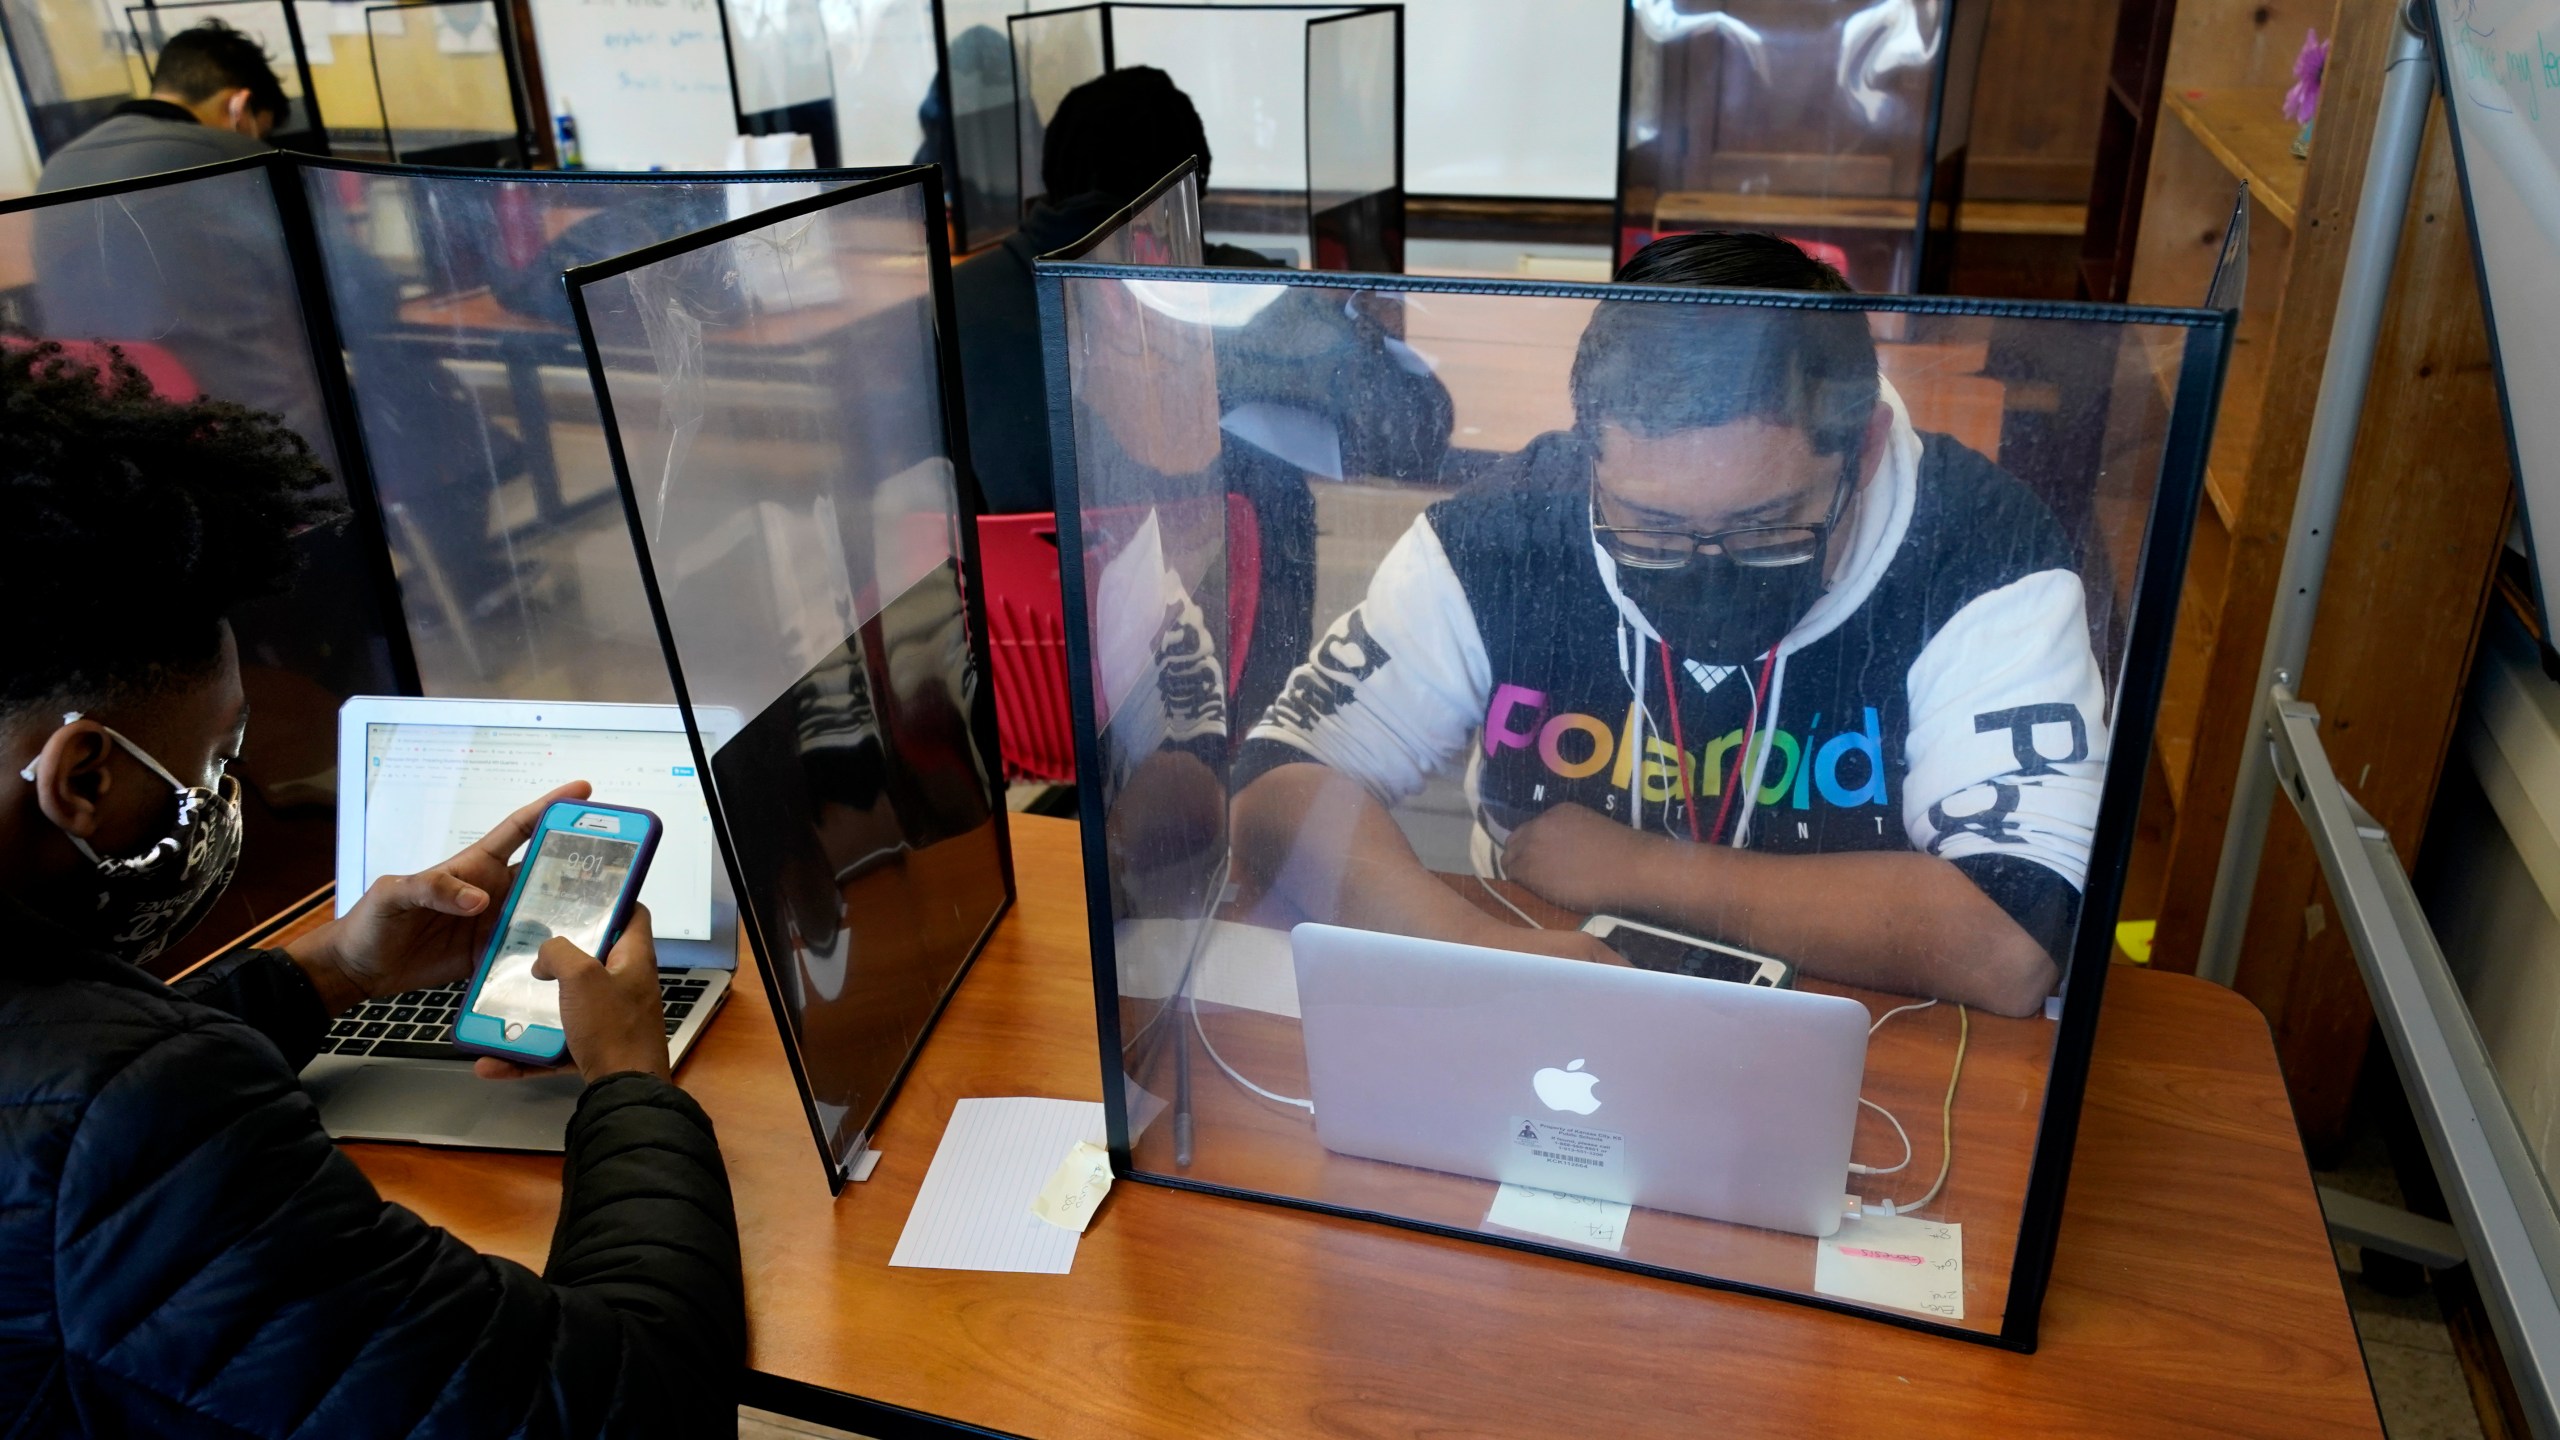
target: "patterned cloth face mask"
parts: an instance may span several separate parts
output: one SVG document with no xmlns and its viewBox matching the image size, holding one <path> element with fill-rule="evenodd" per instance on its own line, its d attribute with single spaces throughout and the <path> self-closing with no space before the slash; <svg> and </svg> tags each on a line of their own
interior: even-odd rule
<svg viewBox="0 0 2560 1440">
<path fill-rule="evenodd" d="M 230 883 L 241 852 L 243 831 L 237 780 L 223 773 L 216 776 L 217 788 L 186 785 L 142 749 L 110 727 L 104 733 L 177 792 L 176 828 L 130 859 L 102 857 L 80 836 L 66 837 L 96 869 L 96 899 L 76 924 L 83 936 L 132 964 L 145 964 L 191 930 Z M 36 765 L 31 761 L 20 776 L 34 782 Z M 64 715 L 64 725 L 82 718 L 79 711 Z"/>
</svg>

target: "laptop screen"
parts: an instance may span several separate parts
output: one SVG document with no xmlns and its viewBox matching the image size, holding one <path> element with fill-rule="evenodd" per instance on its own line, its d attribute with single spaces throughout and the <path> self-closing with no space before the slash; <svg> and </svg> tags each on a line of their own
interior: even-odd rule
<svg viewBox="0 0 2560 1440">
<path fill-rule="evenodd" d="M 362 880 L 367 885 L 382 875 L 414 872 L 436 864 L 487 833 L 512 811 L 556 786 L 578 778 L 591 782 L 596 801 L 648 809 L 663 821 L 663 834 L 640 898 L 650 909 L 654 932 L 661 939 L 702 941 L 712 938 L 715 840 L 686 734 L 682 732 L 373 722 L 366 724 Z"/>
</svg>

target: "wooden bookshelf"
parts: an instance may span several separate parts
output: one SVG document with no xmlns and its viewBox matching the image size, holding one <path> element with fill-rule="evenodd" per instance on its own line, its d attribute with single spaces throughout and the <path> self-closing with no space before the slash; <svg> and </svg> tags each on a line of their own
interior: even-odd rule
<svg viewBox="0 0 2560 1440">
<path fill-rule="evenodd" d="M 2290 231 L 2294 226 L 2308 160 L 2291 154 L 2300 127 L 2282 114 L 2284 88 L 2250 88 L 2216 90 L 2198 89 L 2171 90 L 2163 96 L 2163 105 L 2230 175 L 2247 182 L 2269 216 Z"/>
<path fill-rule="evenodd" d="M 2108 102 L 2119 108 L 2155 92 L 2159 114 L 2126 121 L 2148 138 L 2130 243 L 2096 231 L 2129 207 L 2093 205 L 2084 272 L 2096 278 L 2129 253 L 2123 299 L 2184 306 L 2202 303 L 2243 182 L 2247 183 L 2248 272 L 2159 714 L 2136 870 L 2161 877 L 2155 917 L 2154 965 L 2194 968 L 2242 754 L 2256 683 L 2397 9 L 2396 0 L 2182 0 L 2171 17 L 2156 10 L 2169 0 L 2127 0 Z M 2412 861 L 2459 705 L 2503 533 L 2508 475 L 2493 386 L 2457 182 L 2439 120 L 2432 123 L 2373 376 L 2389 407 L 2367 413 L 2300 692 L 2320 709 L 2333 765 Z M 2371 1010 L 2300 825 L 2280 806 L 2271 823 L 2237 982 L 2273 1024 L 2300 1123 L 2316 1149 L 2339 1135 L 2371 1029 Z M 2336 40 L 2308 159 L 2291 154 L 2300 127 L 2280 113 L 2295 54 L 2308 27 Z M 2166 61 L 2133 52 L 2169 25 Z"/>
</svg>

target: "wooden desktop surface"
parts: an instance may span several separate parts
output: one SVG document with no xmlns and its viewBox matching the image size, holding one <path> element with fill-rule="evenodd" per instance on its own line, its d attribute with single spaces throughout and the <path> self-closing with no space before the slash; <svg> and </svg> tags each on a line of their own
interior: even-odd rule
<svg viewBox="0 0 2560 1440">
<path fill-rule="evenodd" d="M 2379 1435 L 2377 1416 L 2264 1022 L 2240 997 L 2192 978 L 2119 968 L 2110 978 L 2039 1353 L 2025 1356 L 1842 1315 L 1280 1207 L 1124 1181 L 1107 1200 L 1067 1277 L 888 1268 L 887 1261 L 955 1101 L 975 1096 L 1099 1097 L 1077 830 L 1067 821 L 1014 817 L 1018 902 L 950 1006 L 883 1126 L 876 1174 L 832 1201 L 759 984 L 747 975 L 679 1077 L 718 1122 L 740 1210 L 757 1372 L 998 1431 L 1045 1437 L 1272 1435 L 2122 1434 Z M 558 1159 L 353 1144 L 346 1148 L 384 1192 L 474 1245 L 540 1266 L 557 1211 Z"/>
</svg>

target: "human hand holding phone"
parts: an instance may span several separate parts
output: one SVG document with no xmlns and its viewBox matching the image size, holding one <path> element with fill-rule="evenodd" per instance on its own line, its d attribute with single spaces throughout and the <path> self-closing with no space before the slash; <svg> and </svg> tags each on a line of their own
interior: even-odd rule
<svg viewBox="0 0 2560 1440">
<path fill-rule="evenodd" d="M 650 916 L 646 906 L 636 905 L 622 934 L 602 962 L 557 936 L 543 944 L 532 969 L 535 978 L 557 982 L 560 1014 L 571 1062 L 588 1083 L 608 1075 L 634 1071 L 668 1078 L 672 1068 L 663 1028 L 663 1010 Z M 501 1079 L 556 1073 L 550 1069 L 484 1056 L 475 1061 L 475 1072 L 484 1078 Z"/>
<path fill-rule="evenodd" d="M 497 898 L 506 894 L 514 878 L 510 857 L 527 843 L 544 813 L 555 802 L 587 799 L 591 786 L 574 780 L 518 809 L 478 841 L 428 871 L 378 878 L 345 914 L 283 947 L 309 977 L 333 1016 L 363 1001 L 443 984 L 464 977 L 487 946 L 496 918 Z"/>
</svg>

